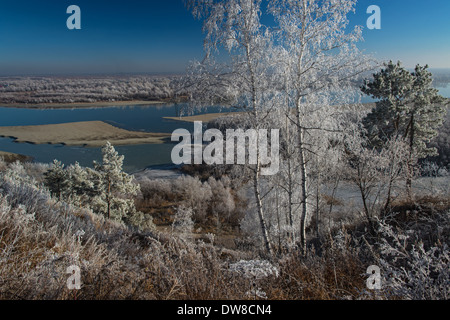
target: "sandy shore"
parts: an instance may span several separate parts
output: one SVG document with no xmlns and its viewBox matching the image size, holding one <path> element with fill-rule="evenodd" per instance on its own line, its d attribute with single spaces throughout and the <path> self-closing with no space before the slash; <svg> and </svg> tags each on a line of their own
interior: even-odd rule
<svg viewBox="0 0 450 320">
<path fill-rule="evenodd" d="M 164 139 L 170 139 L 171 134 L 165 133 L 154 133 L 130 131 L 116 127 L 101 121 L 88 121 L 86 122 L 78 122 L 47 125 L 25 126 L 20 126 L 0 127 L 0 136 L 14 138 L 16 142 L 24 142 L 36 144 L 62 144 L 72 146 L 83 146 L 96 147 L 103 146 L 108 141 L 115 145 L 145 144 L 160 143 L 164 143 Z"/>
<path fill-rule="evenodd" d="M 169 103 L 168 101 L 142 101 L 114 101 L 113 102 L 107 101 L 87 103 L 52 103 L 36 104 L 14 103 L 10 104 L 4 103 L 0 103 L 0 107 L 20 108 L 41 109 L 59 109 L 82 108 L 98 108 L 119 106 L 150 105 L 156 105 L 160 104 Z"/>
<path fill-rule="evenodd" d="M 232 115 L 238 115 L 242 113 L 243 112 L 226 112 L 222 113 L 210 113 L 199 115 L 192 116 L 176 117 L 162 117 L 165 119 L 178 121 L 189 122 L 193 122 L 197 121 L 208 122 L 216 119 L 220 117 Z"/>
</svg>

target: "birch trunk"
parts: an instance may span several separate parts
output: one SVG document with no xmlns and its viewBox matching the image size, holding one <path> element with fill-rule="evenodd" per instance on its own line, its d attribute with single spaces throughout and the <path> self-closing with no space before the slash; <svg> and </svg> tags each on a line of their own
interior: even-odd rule
<svg viewBox="0 0 450 320">
<path fill-rule="evenodd" d="M 306 221 L 308 216 L 307 193 L 308 195 L 307 186 L 307 170 L 306 166 L 304 145 L 303 138 L 304 133 L 301 127 L 301 118 L 299 109 L 300 105 L 298 103 L 296 112 L 297 116 L 297 124 L 299 128 L 298 140 L 299 158 L 299 164 L 301 180 L 300 182 L 301 188 L 301 204 L 300 227 L 300 246 L 303 254 L 306 254 Z"/>
<path fill-rule="evenodd" d="M 274 256 L 273 255 L 273 250 L 270 242 L 270 238 L 266 223 L 264 216 L 262 201 L 261 196 L 259 179 L 260 163 L 258 158 L 254 178 L 254 193 L 256 202 L 259 221 L 260 226 L 263 238 L 265 248 L 270 257 Z"/>
</svg>

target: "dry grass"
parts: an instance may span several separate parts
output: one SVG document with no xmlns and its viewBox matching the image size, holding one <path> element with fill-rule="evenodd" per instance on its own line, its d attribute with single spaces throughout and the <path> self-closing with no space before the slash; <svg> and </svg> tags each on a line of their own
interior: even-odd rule
<svg viewBox="0 0 450 320">
<path fill-rule="evenodd" d="M 347 299 L 357 299 L 366 287 L 364 274 L 367 267 L 355 256 L 348 254 L 339 254 L 328 252 L 323 256 L 312 256 L 304 258 L 294 255 L 282 261 L 281 266 L 280 277 L 272 279 L 268 291 L 270 299 L 279 300 L 324 300 Z"/>
<path fill-rule="evenodd" d="M 82 208 L 78 208 L 52 199 L 49 194 L 30 184 L 12 180 L 5 177 L 0 177 L 0 188 L 3 192 L 0 196 L 0 299 L 198 299 L 241 298 L 245 293 L 240 290 L 239 279 L 231 280 L 231 276 L 221 259 L 222 249 L 200 242 L 196 244 L 171 235 L 158 232 L 141 233 L 124 225 L 113 222 Z M 76 292 L 67 289 L 66 282 L 69 276 L 65 270 L 71 265 L 78 265 L 81 269 L 82 289 Z M 244 256 L 234 253 L 227 256 L 237 258 Z M 84 233 L 81 237 L 79 231 Z"/>
<path fill-rule="evenodd" d="M 0 152 L 0 158 L 7 163 L 12 163 L 18 161 L 22 162 L 26 162 L 31 160 L 31 157 L 19 154 L 12 153 L 1 151 Z"/>
<path fill-rule="evenodd" d="M 413 199 L 403 198 L 397 199 L 393 202 L 389 208 L 389 212 L 393 212 L 397 213 L 397 221 L 403 221 L 405 222 L 432 215 L 439 212 L 445 212 L 450 210 L 450 197 L 444 197 L 440 195 L 420 195 L 422 196 L 417 196 Z"/>
<path fill-rule="evenodd" d="M 316 249 L 309 249 L 307 257 L 299 255 L 296 250 L 274 257 L 272 263 L 278 270 L 278 276 L 271 275 L 259 280 L 249 279 L 231 271 L 230 265 L 241 260 L 263 259 L 253 248 L 235 250 L 225 249 L 215 241 L 187 238 L 171 232 L 154 231 L 140 232 L 126 225 L 109 220 L 88 210 L 53 199 L 45 189 L 41 188 L 36 178 L 26 180 L 27 176 L 38 176 L 44 168 L 27 166 L 20 175 L 9 176 L 4 172 L 15 165 L 6 165 L 0 161 L 0 299 L 81 299 L 85 300 L 108 299 L 194 299 L 198 300 L 221 299 L 255 299 L 251 292 L 254 287 L 265 293 L 267 299 L 284 300 L 372 299 L 377 298 L 386 299 L 384 291 L 376 295 L 366 290 L 367 266 L 379 263 L 375 236 L 367 241 L 362 239 L 361 226 L 337 230 L 321 240 Z M 404 223 L 421 239 L 432 244 L 449 238 L 448 219 L 448 199 L 433 197 L 416 199 L 415 204 L 425 209 L 417 219 L 408 220 Z M 154 199 L 149 196 L 154 190 L 168 191 L 169 198 L 176 199 L 172 185 L 159 182 L 147 186 L 149 204 L 168 205 L 168 199 Z M 81 268 L 81 289 L 77 291 L 67 289 L 67 266 L 76 265 Z M 398 201 L 392 205 L 406 207 L 407 203 Z"/>
</svg>

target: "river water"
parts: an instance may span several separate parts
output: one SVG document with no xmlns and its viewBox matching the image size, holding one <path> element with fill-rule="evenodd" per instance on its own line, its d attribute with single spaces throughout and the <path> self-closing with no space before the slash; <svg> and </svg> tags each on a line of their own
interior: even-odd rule
<svg viewBox="0 0 450 320">
<path fill-rule="evenodd" d="M 171 117 L 178 116 L 186 108 L 186 104 L 160 104 L 162 105 L 112 107 L 98 108 L 52 109 L 29 109 L 0 107 L 0 126 L 42 125 L 82 121 L 103 121 L 123 129 L 138 131 L 170 133 L 179 128 L 184 128 L 193 131 L 193 124 L 179 121 L 162 119 L 165 117 Z M 16 143 L 12 138 L 0 138 L 0 150 L 15 153 L 31 156 L 37 162 L 47 163 L 57 159 L 68 165 L 77 161 L 83 166 L 92 166 L 93 160 L 101 161 L 101 148 L 76 147 L 70 146 L 43 144 L 37 145 L 26 143 Z M 170 156 L 173 144 L 167 143 L 163 144 L 152 144 L 117 146 L 116 150 L 125 156 L 124 165 L 124 171 L 131 173 L 152 166 L 172 163 Z M 220 112 L 220 107 L 210 107 L 196 114 L 210 112 Z"/>
<path fill-rule="evenodd" d="M 163 119 L 163 117 L 174 117 L 184 113 L 188 105 L 182 104 L 167 104 L 143 106 L 120 106 L 97 108 L 51 109 L 32 109 L 0 107 L 0 126 L 16 126 L 52 124 L 83 121 L 103 121 L 126 130 L 170 133 L 179 128 L 184 128 L 193 131 L 193 124 L 177 121 Z M 57 159 L 68 165 L 77 161 L 83 166 L 92 166 L 93 160 L 101 160 L 101 148 L 76 147 L 60 145 L 16 143 L 10 138 L 0 138 L 0 150 L 15 153 L 31 156 L 37 162 L 49 163 Z M 170 143 L 163 144 L 153 144 L 117 146 L 116 150 L 125 156 L 124 165 L 124 170 L 130 173 L 154 166 L 171 164 L 170 154 L 174 145 Z M 444 88 L 439 88 L 441 95 L 450 98 L 450 85 Z M 212 112 L 220 112 L 220 107 L 210 107 L 196 114 Z M 365 103 L 374 101 L 367 97 L 362 97 L 361 102 Z"/>
</svg>

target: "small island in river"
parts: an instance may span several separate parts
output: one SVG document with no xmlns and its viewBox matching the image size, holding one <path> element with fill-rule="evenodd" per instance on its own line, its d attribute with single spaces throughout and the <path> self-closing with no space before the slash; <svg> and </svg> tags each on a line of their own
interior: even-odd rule
<svg viewBox="0 0 450 320">
<path fill-rule="evenodd" d="M 165 139 L 170 139 L 171 134 L 165 133 L 151 133 L 147 132 L 131 131 L 115 127 L 102 121 L 86 121 L 84 122 L 77 122 L 57 124 L 24 126 L 12 126 L 0 127 L 0 136 L 14 138 L 16 142 L 23 142 L 37 144 L 62 144 L 72 146 L 100 147 L 108 141 L 114 145 L 148 144 L 163 143 Z"/>
</svg>

